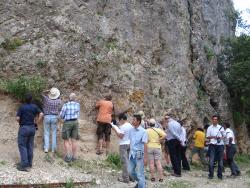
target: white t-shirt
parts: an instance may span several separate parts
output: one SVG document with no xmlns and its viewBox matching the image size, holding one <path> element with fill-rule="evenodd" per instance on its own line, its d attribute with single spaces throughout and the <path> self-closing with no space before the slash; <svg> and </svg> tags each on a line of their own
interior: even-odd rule
<svg viewBox="0 0 250 188">
<path fill-rule="evenodd" d="M 235 137 L 233 131 L 229 128 L 228 127 L 225 131 L 225 135 L 226 133 L 225 137 L 225 141 L 226 143 L 224 144 L 228 145 L 229 143 L 229 138 L 232 138 L 232 144 L 235 144 Z"/>
<path fill-rule="evenodd" d="M 220 140 L 220 142 L 217 142 L 217 139 L 210 139 L 210 140 L 209 144 L 222 145 L 224 145 L 223 139 L 225 135 L 224 129 L 221 125 L 217 124 L 216 126 L 212 125 L 209 126 L 207 130 L 206 137 L 211 137 L 209 136 L 218 137 L 223 137 Z"/>
<path fill-rule="evenodd" d="M 181 137 L 181 144 L 182 146 L 186 146 L 186 140 L 187 142 L 186 133 L 186 129 L 184 127 L 180 127 L 182 128 Z"/>
<path fill-rule="evenodd" d="M 120 130 L 122 134 L 124 134 L 123 138 L 119 140 L 119 145 L 121 145 L 130 144 L 129 135 L 129 131 L 134 127 L 129 123 L 127 122 L 125 123 L 119 127 Z"/>
</svg>

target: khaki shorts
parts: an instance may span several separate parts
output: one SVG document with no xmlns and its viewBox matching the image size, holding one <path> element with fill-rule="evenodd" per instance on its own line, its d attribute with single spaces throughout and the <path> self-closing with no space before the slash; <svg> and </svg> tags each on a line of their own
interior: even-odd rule
<svg viewBox="0 0 250 188">
<path fill-rule="evenodd" d="M 147 151 L 148 155 L 148 159 L 151 160 L 160 160 L 161 158 L 161 149 L 159 148 L 148 148 Z"/>
<path fill-rule="evenodd" d="M 76 120 L 74 121 L 65 121 L 63 125 L 62 132 L 62 139 L 67 140 L 70 138 L 78 140 L 79 139 L 78 128 L 78 121 Z"/>
</svg>

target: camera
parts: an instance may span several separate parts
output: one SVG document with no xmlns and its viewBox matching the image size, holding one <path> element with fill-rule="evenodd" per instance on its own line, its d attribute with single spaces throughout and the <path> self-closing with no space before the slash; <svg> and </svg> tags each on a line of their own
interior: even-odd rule
<svg viewBox="0 0 250 188">
<path fill-rule="evenodd" d="M 221 139 L 219 138 L 217 138 L 217 143 L 220 143 Z"/>
</svg>

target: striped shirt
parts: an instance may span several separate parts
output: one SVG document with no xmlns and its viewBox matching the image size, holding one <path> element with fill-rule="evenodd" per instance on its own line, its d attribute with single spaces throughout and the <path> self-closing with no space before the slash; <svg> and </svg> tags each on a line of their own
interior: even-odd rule
<svg viewBox="0 0 250 188">
<path fill-rule="evenodd" d="M 72 101 L 68 101 L 70 102 L 65 103 L 63 106 L 59 116 L 60 116 L 60 118 L 65 120 L 65 121 L 69 120 L 78 119 L 80 114 L 80 104 L 78 102 Z"/>
<path fill-rule="evenodd" d="M 44 95 L 42 96 L 43 98 L 43 111 L 45 115 L 58 115 L 60 111 L 61 105 L 61 99 L 51 99 L 48 97 Z"/>
</svg>

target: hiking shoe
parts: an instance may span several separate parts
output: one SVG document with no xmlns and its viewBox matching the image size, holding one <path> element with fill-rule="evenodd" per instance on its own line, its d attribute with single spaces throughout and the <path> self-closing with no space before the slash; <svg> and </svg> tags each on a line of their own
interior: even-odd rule
<svg viewBox="0 0 250 188">
<path fill-rule="evenodd" d="M 181 175 L 179 175 L 181 174 L 171 173 L 171 175 L 177 177 L 181 177 Z"/>
<path fill-rule="evenodd" d="M 97 151 L 96 154 L 99 155 L 103 154 L 103 152 L 99 151 Z"/>
<path fill-rule="evenodd" d="M 72 157 L 71 161 L 73 162 L 78 160 L 77 159 L 76 157 Z"/>
<path fill-rule="evenodd" d="M 18 165 L 16 169 L 19 171 L 30 172 L 30 168 L 28 167 L 23 167 L 19 165 Z"/>
<path fill-rule="evenodd" d="M 64 159 L 64 161 L 68 163 L 72 161 L 70 160 L 72 160 L 70 156 L 66 156 Z"/>
<path fill-rule="evenodd" d="M 118 177 L 118 181 L 124 183 L 129 183 L 129 180 L 125 180 L 121 177 Z"/>
</svg>

